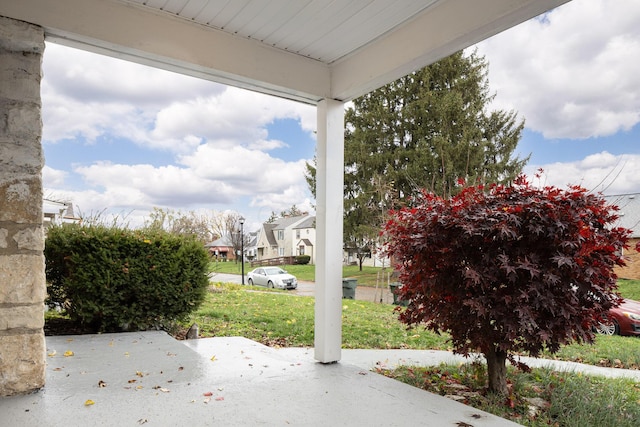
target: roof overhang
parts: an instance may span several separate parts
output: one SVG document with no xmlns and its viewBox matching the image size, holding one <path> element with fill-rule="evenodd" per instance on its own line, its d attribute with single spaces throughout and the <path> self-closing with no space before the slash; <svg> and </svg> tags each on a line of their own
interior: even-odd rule
<svg viewBox="0 0 640 427">
<path fill-rule="evenodd" d="M 560 5 L 569 0 L 400 0 L 392 2 L 385 0 L 235 0 L 231 2 L 191 0 L 0 0 L 0 15 L 40 25 L 49 41 L 231 85 L 313 104 L 323 99 L 350 100 L 442 58 Z M 323 17 L 322 25 L 314 25 L 304 13 L 315 7 L 318 21 Z M 211 13 L 211 22 L 199 18 L 214 7 L 221 9 Z M 255 38 L 269 24 L 269 32 Z M 380 22 L 391 22 L 394 26 L 384 27 Z M 296 44 L 303 35 L 305 42 Z"/>
</svg>

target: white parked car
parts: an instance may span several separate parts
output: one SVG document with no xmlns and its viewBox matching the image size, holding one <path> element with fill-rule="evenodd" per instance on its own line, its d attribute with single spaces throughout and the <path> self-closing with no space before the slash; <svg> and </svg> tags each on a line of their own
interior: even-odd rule
<svg viewBox="0 0 640 427">
<path fill-rule="evenodd" d="M 278 267 L 260 267 L 255 269 L 247 274 L 247 280 L 249 285 L 256 285 L 265 286 L 269 288 L 292 289 L 296 289 L 298 284 L 296 277 L 288 273 L 284 270 Z"/>
</svg>

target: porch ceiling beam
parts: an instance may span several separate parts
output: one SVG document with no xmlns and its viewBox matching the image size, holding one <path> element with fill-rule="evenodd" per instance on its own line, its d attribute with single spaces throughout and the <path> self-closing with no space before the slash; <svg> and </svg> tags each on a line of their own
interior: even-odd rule
<svg viewBox="0 0 640 427">
<path fill-rule="evenodd" d="M 32 0 L 4 1 L 0 2 L 0 16 L 10 17 L 39 25 L 44 28 L 47 39 L 54 42 L 218 82 L 314 104 L 330 94 L 330 74 L 328 66 L 321 62 L 268 46 L 256 40 L 250 40 L 163 13 L 158 13 L 119 1 L 91 0 Z"/>
</svg>

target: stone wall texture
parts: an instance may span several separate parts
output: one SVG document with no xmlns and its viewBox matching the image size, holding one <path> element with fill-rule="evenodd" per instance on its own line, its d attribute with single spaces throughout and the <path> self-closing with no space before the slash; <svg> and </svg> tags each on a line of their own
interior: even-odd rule
<svg viewBox="0 0 640 427">
<path fill-rule="evenodd" d="M 33 391 L 43 387 L 45 379 L 44 300 L 46 291 L 43 253 L 44 245 L 42 215 L 42 178 L 43 156 L 41 142 L 42 127 L 40 89 L 42 57 L 44 50 L 44 33 L 40 27 L 19 21 L 0 17 L 0 397 Z"/>
</svg>

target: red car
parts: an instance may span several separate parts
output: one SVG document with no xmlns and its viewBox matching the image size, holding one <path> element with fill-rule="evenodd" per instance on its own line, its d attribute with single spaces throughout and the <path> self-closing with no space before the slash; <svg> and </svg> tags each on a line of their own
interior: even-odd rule
<svg viewBox="0 0 640 427">
<path fill-rule="evenodd" d="M 624 299 L 622 303 L 617 307 L 610 310 L 601 320 L 596 326 L 596 332 L 608 335 L 621 335 L 640 336 L 640 302 L 628 299 Z"/>
</svg>

